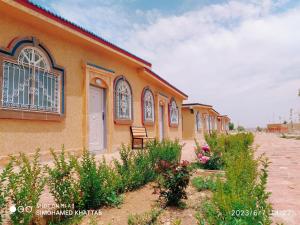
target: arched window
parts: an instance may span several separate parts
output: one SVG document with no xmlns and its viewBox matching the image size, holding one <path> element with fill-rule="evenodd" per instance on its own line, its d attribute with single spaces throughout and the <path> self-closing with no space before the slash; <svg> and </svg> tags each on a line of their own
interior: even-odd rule
<svg viewBox="0 0 300 225">
<path fill-rule="evenodd" d="M 169 120 L 170 126 L 178 126 L 179 122 L 179 112 L 176 102 L 174 98 L 172 98 L 169 105 Z"/>
<path fill-rule="evenodd" d="M 196 113 L 196 128 L 197 132 L 200 132 L 201 130 L 201 115 L 199 111 Z"/>
<path fill-rule="evenodd" d="M 154 97 L 152 92 L 149 88 L 145 88 L 143 92 L 142 98 L 143 100 L 143 120 L 144 123 L 148 123 L 153 124 L 154 122 L 155 113 L 154 108 Z"/>
<path fill-rule="evenodd" d="M 132 120 L 132 95 L 131 88 L 127 80 L 122 76 L 120 76 L 120 77 L 116 79 L 115 84 L 114 90 L 115 108 L 114 106 L 115 112 L 115 119 L 118 120 Z"/>
<path fill-rule="evenodd" d="M 48 53 L 46 53 L 44 48 L 40 48 L 41 44 L 36 44 L 31 40 L 32 44 L 24 46 L 16 44 L 17 48 L 12 51 L 15 55 L 11 57 L 11 60 L 3 59 L 2 68 L 3 79 L 2 86 L 2 108 L 15 110 L 32 112 L 36 111 L 57 114 L 62 114 L 61 103 L 63 96 L 62 92 L 63 84 L 63 70 L 58 67 L 53 68 L 50 62 Z M 46 119 L 41 117 L 40 117 L 42 119 Z"/>
</svg>

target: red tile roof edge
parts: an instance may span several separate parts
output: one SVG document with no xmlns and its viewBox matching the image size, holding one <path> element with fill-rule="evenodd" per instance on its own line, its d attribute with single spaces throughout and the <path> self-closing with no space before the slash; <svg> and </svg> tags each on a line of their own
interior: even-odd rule
<svg viewBox="0 0 300 225">
<path fill-rule="evenodd" d="M 98 42 L 107 46 L 129 57 L 142 63 L 147 66 L 151 67 L 152 65 L 151 63 L 125 50 L 93 33 L 60 16 L 38 5 L 27 0 L 16 0 L 14 1 L 41 14 L 74 30 L 94 40 L 98 41 Z"/>
<path fill-rule="evenodd" d="M 177 88 L 161 77 L 157 74 L 151 70 L 147 68 L 144 68 L 146 72 L 150 73 L 150 74 L 164 83 L 173 89 L 177 92 L 184 96 L 186 98 L 188 98 L 188 95 L 181 91 Z"/>
</svg>

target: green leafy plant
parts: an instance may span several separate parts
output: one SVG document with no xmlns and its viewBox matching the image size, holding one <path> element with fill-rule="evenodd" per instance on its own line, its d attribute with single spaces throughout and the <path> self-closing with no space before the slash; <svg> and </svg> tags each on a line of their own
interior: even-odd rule
<svg viewBox="0 0 300 225">
<path fill-rule="evenodd" d="M 219 145 L 216 132 L 211 134 L 212 135 L 206 135 L 205 137 L 207 142 L 209 146 L 205 145 L 204 146 L 200 146 L 197 140 L 195 138 L 195 143 L 196 147 L 195 148 L 195 152 L 198 162 L 201 166 L 202 168 L 207 169 L 214 170 L 218 170 L 223 169 L 224 165 L 224 161 L 222 158 L 222 152 L 220 147 L 219 149 Z"/>
<path fill-rule="evenodd" d="M 120 152 L 121 162 L 114 160 L 115 167 L 122 178 L 122 185 L 121 187 L 122 191 L 127 191 L 136 189 L 150 181 L 155 178 L 155 173 L 150 159 L 147 150 L 140 150 L 134 151 L 128 146 L 122 145 Z"/>
<path fill-rule="evenodd" d="M 230 122 L 228 126 L 230 128 L 228 129 L 232 131 L 233 129 L 234 131 L 234 123 L 232 123 Z"/>
<path fill-rule="evenodd" d="M 250 133 L 241 133 L 236 135 L 230 135 L 217 141 L 219 143 L 223 143 L 225 166 L 225 180 L 217 179 L 216 186 L 212 199 L 203 204 L 202 211 L 203 217 L 197 217 L 200 224 L 213 224 L 217 225 L 230 224 L 262 224 L 266 225 L 271 224 L 271 206 L 268 200 L 270 193 L 266 191 L 266 186 L 269 162 L 263 155 L 257 161 L 254 157 L 254 152 L 250 145 L 253 143 L 253 135 Z"/>
<path fill-rule="evenodd" d="M 64 148 L 63 146 L 59 154 L 55 153 L 53 149 L 50 150 L 53 160 L 54 165 L 50 167 L 48 165 L 45 167 L 48 174 L 47 181 L 48 186 L 53 197 L 58 207 L 57 211 L 58 210 L 65 211 L 70 210 L 74 211 L 76 208 L 80 208 L 81 203 L 80 194 L 79 182 L 77 178 L 78 177 L 75 170 L 75 165 L 73 161 L 66 158 Z M 61 217 L 59 217 L 58 221 L 61 221 Z"/>
<path fill-rule="evenodd" d="M 168 140 L 164 140 L 160 142 L 156 140 L 155 141 L 149 142 L 148 141 L 147 147 L 146 147 L 149 152 L 150 157 L 152 162 L 155 166 L 159 161 L 163 160 L 172 163 L 177 163 L 179 162 L 181 158 L 181 154 L 183 145 L 180 144 L 178 139 L 174 141 Z"/>
<path fill-rule="evenodd" d="M 119 205 L 122 201 L 122 196 L 119 196 L 119 194 L 122 190 L 122 181 L 120 176 L 117 172 L 117 170 L 109 166 L 104 159 L 97 165 L 94 155 L 86 150 L 84 150 L 83 155 L 81 160 L 74 160 L 76 165 L 76 169 L 78 174 L 81 199 L 81 208 L 88 210 L 91 209 L 97 209 L 104 205 Z"/>
<path fill-rule="evenodd" d="M 103 194 L 104 204 L 107 205 L 114 206 L 118 206 L 122 203 L 123 199 L 123 196 L 119 194 L 121 194 L 123 189 L 122 185 L 122 179 L 120 175 L 115 168 L 107 164 L 104 158 L 103 159 L 103 160 L 99 162 L 98 169 L 98 173 L 100 176 L 100 180 L 102 181 L 102 185 L 101 189 Z"/>
<path fill-rule="evenodd" d="M 12 223 L 16 225 L 23 224 L 29 224 L 33 222 L 38 202 L 45 185 L 46 181 L 41 165 L 39 161 L 40 157 L 39 151 L 36 151 L 33 157 L 32 161 L 24 154 L 20 153 L 20 157 L 13 157 L 12 160 L 13 165 L 15 168 L 11 173 L 9 178 L 10 198 L 11 201 L 15 206 L 17 210 L 10 215 Z"/>
<path fill-rule="evenodd" d="M 154 189 L 158 189 L 160 194 L 160 198 L 164 199 L 167 205 L 178 206 L 182 199 L 186 199 L 187 197 L 186 193 L 186 189 L 189 183 L 190 175 L 188 168 L 188 162 L 184 161 L 181 163 L 170 163 L 166 161 L 161 160 L 158 165 L 157 170 L 160 175 L 157 180 L 157 185 Z"/>
<path fill-rule="evenodd" d="M 132 150 L 130 146 L 121 145 L 120 154 L 121 162 L 114 160 L 115 167 L 122 178 L 121 191 L 125 191 L 132 190 L 136 189 L 153 180 L 157 177 L 157 173 L 155 169 L 157 164 L 160 160 L 164 160 L 168 162 L 179 162 L 181 155 L 182 146 L 180 145 L 178 140 L 174 141 L 166 140 L 161 142 L 155 141 L 148 143 L 145 149 L 141 150 Z"/>
<path fill-rule="evenodd" d="M 12 170 L 12 162 L 11 162 L 6 166 L 5 167 L 0 175 L 0 225 L 3 223 L 4 217 L 6 213 L 7 206 L 9 194 L 8 182 L 8 178 L 10 177 Z"/>
<path fill-rule="evenodd" d="M 155 209 L 157 208 L 153 209 L 149 212 L 146 212 L 142 214 L 139 214 L 129 215 L 128 220 L 128 225 L 152 225 L 156 224 L 156 221 L 159 215 L 161 214 L 162 210 L 163 209 Z"/>
<path fill-rule="evenodd" d="M 204 177 L 206 178 L 200 177 L 196 177 L 193 179 L 192 180 L 192 184 L 197 190 L 198 191 L 208 190 L 215 191 L 216 189 L 216 178 L 212 176 L 208 176 L 210 177 Z"/>
</svg>

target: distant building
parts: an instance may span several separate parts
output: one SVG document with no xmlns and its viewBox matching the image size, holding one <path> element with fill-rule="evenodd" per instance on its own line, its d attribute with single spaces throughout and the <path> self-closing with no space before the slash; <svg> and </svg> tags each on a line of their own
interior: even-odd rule
<svg viewBox="0 0 300 225">
<path fill-rule="evenodd" d="M 284 133 L 288 132 L 288 125 L 286 124 L 267 124 L 267 131 L 273 133 Z"/>
</svg>

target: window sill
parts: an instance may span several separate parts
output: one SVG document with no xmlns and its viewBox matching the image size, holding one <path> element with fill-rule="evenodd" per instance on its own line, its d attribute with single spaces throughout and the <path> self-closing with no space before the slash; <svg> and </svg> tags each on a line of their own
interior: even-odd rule
<svg viewBox="0 0 300 225">
<path fill-rule="evenodd" d="M 169 126 L 172 128 L 178 128 L 178 124 L 170 124 Z"/>
<path fill-rule="evenodd" d="M 143 124 L 145 126 L 154 126 L 154 122 L 150 122 L 144 121 Z"/>
<path fill-rule="evenodd" d="M 115 124 L 120 125 L 132 125 L 133 121 L 134 120 L 115 120 L 115 122 L 114 120 Z"/>
<path fill-rule="evenodd" d="M 64 119 L 64 117 L 62 114 L 58 114 L 49 112 L 41 112 L 35 111 L 37 112 L 29 111 L 23 111 L 8 109 L 2 109 L 4 108 L 0 109 L 0 119 L 12 119 L 27 120 L 31 120 L 50 121 L 60 121 Z"/>
</svg>

